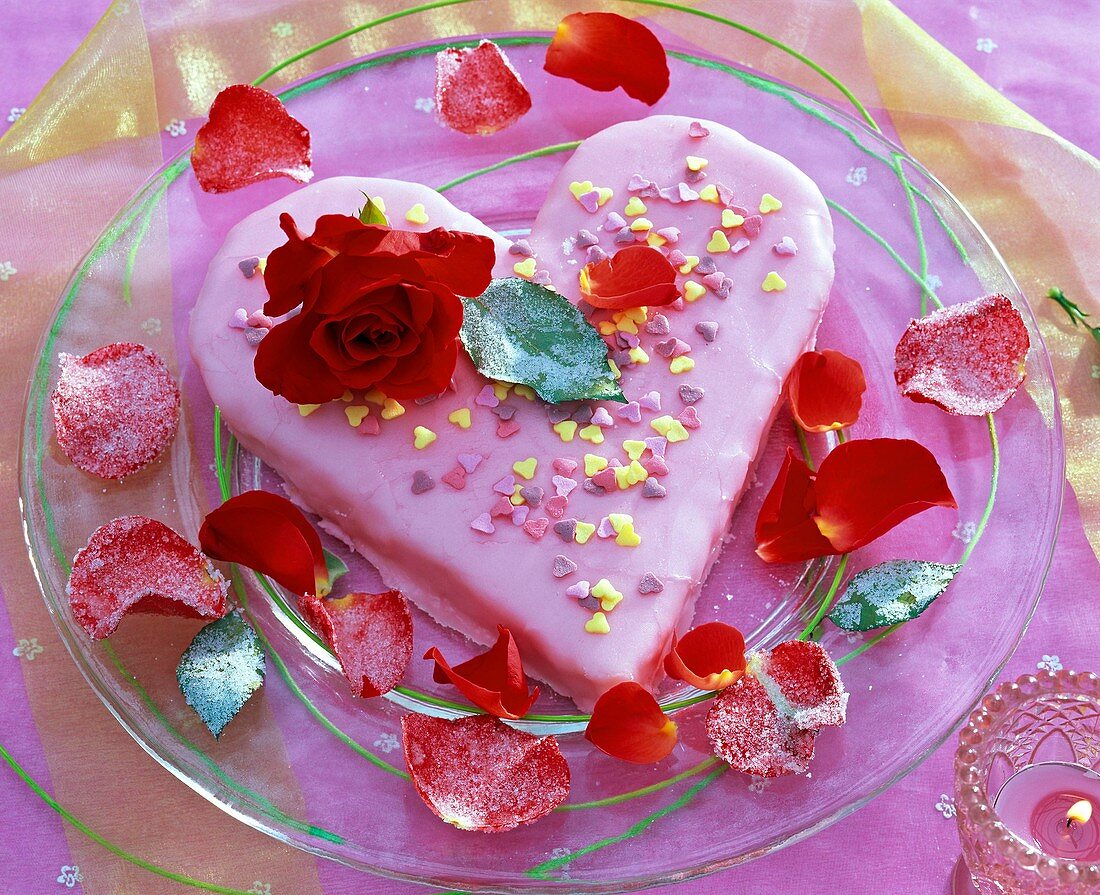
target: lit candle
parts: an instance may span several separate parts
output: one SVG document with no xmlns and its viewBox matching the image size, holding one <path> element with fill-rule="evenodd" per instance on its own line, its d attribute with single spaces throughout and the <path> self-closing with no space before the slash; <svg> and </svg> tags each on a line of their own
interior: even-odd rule
<svg viewBox="0 0 1100 895">
<path fill-rule="evenodd" d="M 1043 762 L 1023 768 L 1005 782 L 995 800 L 994 809 L 1007 828 L 1020 838 L 1052 857 L 1089 862 L 1100 860 L 1100 774 L 1080 765 L 1060 762 Z"/>
</svg>

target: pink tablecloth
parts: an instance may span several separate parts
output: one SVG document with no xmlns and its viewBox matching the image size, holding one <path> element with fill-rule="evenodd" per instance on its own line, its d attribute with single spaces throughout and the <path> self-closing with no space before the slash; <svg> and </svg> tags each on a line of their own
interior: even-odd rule
<svg viewBox="0 0 1100 895">
<path fill-rule="evenodd" d="M 949 875 L 958 853 L 951 788 L 952 742 L 910 776 L 851 817 L 807 841 L 735 871 L 665 890 L 675 895 L 704 895 L 721 892 L 756 893 L 949 893 Z M 1100 0 L 1053 4 L 1046 0 L 897 0 L 901 8 L 997 89 L 1060 134 L 1093 154 L 1100 151 L 1100 55 L 1095 52 L 1096 23 L 1100 23 Z M 1067 495 L 1060 545 L 1041 608 L 1005 676 L 1013 676 L 1039 668 L 1100 670 L 1100 645 L 1088 626 L 1077 622 L 1080 607 L 1094 599 L 1098 563 L 1084 536 L 1074 495 Z M 0 0 L 0 135 L 10 125 L 96 21 L 104 4 L 87 0 L 55 0 L 44 15 L 44 4 Z M 74 867 L 59 819 L 7 769 L 0 771 L 0 893 L 82 892 L 82 882 L 116 859 L 104 852 L 94 866 Z M 29 663 L 68 658 L 42 655 L 33 631 L 13 631 L 6 612 L 0 612 L 0 692 L 3 702 L 2 740 L 21 763 L 49 789 L 49 775 L 23 687 Z M 374 892 L 384 895 L 412 895 L 418 887 L 367 878 L 322 860 L 318 869 L 326 894 Z M 258 895 L 291 895 L 262 864 L 246 870 Z M 89 690 L 57 694 L 56 708 L 61 724 L 69 704 L 95 698 Z M 0 244 L 0 281 L 17 260 L 8 258 Z M 1096 352 L 1095 344 L 1082 338 L 1081 351 Z M 3 597 L 37 599 L 33 593 Z M 165 775 L 165 786 L 177 785 Z M 96 817 L 83 819 L 95 827 Z"/>
</svg>

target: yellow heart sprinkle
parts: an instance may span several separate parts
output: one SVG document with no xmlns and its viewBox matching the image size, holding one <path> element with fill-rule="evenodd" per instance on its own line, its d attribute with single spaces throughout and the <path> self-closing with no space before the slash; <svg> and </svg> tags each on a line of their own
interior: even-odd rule
<svg viewBox="0 0 1100 895">
<path fill-rule="evenodd" d="M 672 425 L 675 421 L 670 415 L 665 415 L 651 420 L 650 424 L 652 429 L 662 436 L 666 436 Z"/>
<path fill-rule="evenodd" d="M 744 223 L 745 219 L 744 217 L 731 209 L 727 208 L 722 211 L 721 227 L 729 229 L 740 226 Z"/>
<path fill-rule="evenodd" d="M 684 264 L 680 266 L 679 271 L 682 274 L 687 275 L 692 272 L 699 262 L 699 256 L 688 255 Z"/>
<path fill-rule="evenodd" d="M 621 490 L 627 490 L 631 485 L 628 475 L 628 468 L 620 466 L 621 467 L 614 467 L 615 478 L 617 487 Z"/>
<path fill-rule="evenodd" d="M 628 354 L 633 363 L 641 365 L 649 363 L 650 359 L 648 354 L 639 346 L 629 350 Z"/>
<path fill-rule="evenodd" d="M 344 402 L 351 402 L 354 398 L 352 391 L 346 388 L 340 400 Z"/>
<path fill-rule="evenodd" d="M 358 427 L 362 421 L 370 412 L 370 408 L 366 406 L 349 406 L 345 408 L 345 413 L 349 422 L 352 427 Z"/>
<path fill-rule="evenodd" d="M 517 396 L 522 397 L 529 401 L 534 401 L 537 395 L 531 387 L 523 384 L 517 384 L 513 386 L 513 393 Z"/>
<path fill-rule="evenodd" d="M 771 271 L 766 275 L 761 288 L 766 292 L 783 291 L 786 287 L 786 282 L 776 271 Z"/>
<path fill-rule="evenodd" d="M 666 244 L 667 240 L 654 232 L 651 232 L 647 235 L 646 242 L 650 247 L 660 247 Z"/>
<path fill-rule="evenodd" d="M 631 485 L 643 482 L 649 477 L 648 471 L 637 460 L 633 460 L 627 468 L 627 482 Z"/>
<path fill-rule="evenodd" d="M 512 387 L 512 383 L 497 382 L 492 383 L 494 394 L 498 401 L 502 401 L 506 399 Z"/>
<path fill-rule="evenodd" d="M 598 331 L 604 335 L 610 335 L 616 332 L 618 328 L 615 323 L 609 320 L 599 322 L 598 327 Z"/>
<path fill-rule="evenodd" d="M 627 439 L 623 441 L 622 448 L 630 460 L 638 460 L 647 447 L 644 441 Z"/>
<path fill-rule="evenodd" d="M 638 326 L 634 321 L 624 318 L 617 322 L 616 327 L 618 331 L 634 334 L 639 334 Z"/>
<path fill-rule="evenodd" d="M 382 418 L 387 421 L 398 417 L 405 413 L 405 408 L 397 400 L 385 398 L 381 414 Z"/>
<path fill-rule="evenodd" d="M 633 524 L 627 523 L 622 528 L 615 539 L 615 543 L 624 547 L 637 547 L 641 542 L 641 538 L 635 531 Z"/>
<path fill-rule="evenodd" d="M 383 393 L 377 389 L 372 389 L 364 395 L 364 400 L 379 406 L 383 406 L 387 398 Z"/>
<path fill-rule="evenodd" d="M 593 476 L 604 469 L 608 467 L 608 460 L 602 456 L 588 453 L 584 457 L 584 465 L 585 475 L 589 477 Z"/>
<path fill-rule="evenodd" d="M 730 248 L 730 244 L 724 232 L 720 230 L 714 230 L 710 240 L 707 245 L 707 252 L 718 253 L 727 252 Z"/>
<path fill-rule="evenodd" d="M 717 203 L 721 202 L 716 185 L 711 184 L 703 187 L 699 194 L 701 199 L 705 201 Z"/>
<path fill-rule="evenodd" d="M 604 443 L 604 435 L 601 427 L 594 425 L 589 425 L 581 429 L 578 433 L 581 439 L 598 445 Z"/>
<path fill-rule="evenodd" d="M 708 160 L 704 158 L 693 156 L 686 156 L 686 164 L 689 170 L 693 172 L 698 172 L 705 168 L 708 164 Z"/>
<path fill-rule="evenodd" d="M 463 429 L 469 429 L 471 426 L 471 412 L 469 408 L 460 408 L 450 413 L 448 417 L 449 422 L 458 426 Z"/>
<path fill-rule="evenodd" d="M 590 589 L 590 595 L 602 601 L 607 600 L 612 601 L 612 605 L 616 604 L 622 599 L 623 595 L 606 578 L 602 578 Z"/>
<path fill-rule="evenodd" d="M 538 462 L 535 457 L 529 457 L 522 461 L 517 461 L 513 463 L 513 471 L 518 475 L 527 480 L 531 480 L 534 477 Z"/>
<path fill-rule="evenodd" d="M 635 233 L 648 232 L 652 229 L 653 225 L 651 221 L 644 217 L 639 217 L 632 221 L 629 229 Z"/>
<path fill-rule="evenodd" d="M 689 434 L 685 427 L 678 420 L 674 420 L 672 425 L 669 429 L 665 436 L 670 443 L 676 443 L 688 440 Z"/>
<path fill-rule="evenodd" d="M 302 417 L 306 417 L 313 413 L 322 405 L 320 404 L 300 404 L 298 407 L 299 412 Z"/>
<path fill-rule="evenodd" d="M 597 203 L 598 207 L 602 207 L 604 205 L 613 197 L 614 193 L 611 188 L 603 187 L 598 187 L 597 190 L 598 194 Z"/>
<path fill-rule="evenodd" d="M 613 529 L 617 533 L 622 529 L 624 525 L 633 523 L 633 518 L 631 515 L 622 513 L 612 513 L 608 515 L 608 519 Z"/>
<path fill-rule="evenodd" d="M 587 543 L 596 529 L 595 525 L 581 521 L 578 521 L 575 529 L 574 536 L 575 542 L 582 545 Z"/>
<path fill-rule="evenodd" d="M 689 280 L 684 283 L 684 297 L 686 301 L 690 303 L 695 301 L 702 297 L 706 292 L 705 287 L 695 281 Z"/>
<path fill-rule="evenodd" d="M 522 495 L 522 486 L 517 483 L 514 487 L 513 492 L 509 499 L 511 504 L 514 506 L 518 506 L 526 503 L 525 499 Z"/>
<path fill-rule="evenodd" d="M 627 217 L 636 217 L 645 214 L 647 207 L 643 201 L 638 196 L 632 196 L 626 204 L 624 212 Z"/>
<path fill-rule="evenodd" d="M 553 425 L 553 429 L 560 437 L 562 441 L 568 443 L 573 441 L 578 427 L 577 422 L 572 420 L 566 420 Z"/>
<path fill-rule="evenodd" d="M 610 633 L 610 626 L 603 612 L 596 612 L 584 625 L 585 631 L 592 634 L 604 635 Z"/>
<path fill-rule="evenodd" d="M 674 374 L 680 374 L 688 372 L 694 368 L 695 364 L 694 360 L 686 355 L 684 355 L 672 359 L 669 366 L 670 371 Z"/>
<path fill-rule="evenodd" d="M 582 182 L 572 182 L 569 186 L 569 190 L 575 198 L 579 199 L 580 196 L 593 190 L 593 185 L 591 181 L 587 180 Z"/>
<path fill-rule="evenodd" d="M 406 212 L 405 219 L 411 223 L 421 225 L 428 223 L 429 219 L 424 206 L 422 203 L 416 203 Z"/>
<path fill-rule="evenodd" d="M 759 204 L 759 209 L 760 213 L 765 214 L 781 209 L 783 206 L 780 200 L 769 193 L 764 193 Z"/>
<path fill-rule="evenodd" d="M 418 426 L 413 429 L 414 447 L 419 450 L 423 450 L 431 444 L 437 439 L 436 433 L 426 427 Z"/>
<path fill-rule="evenodd" d="M 535 274 L 536 268 L 536 260 L 533 258 L 528 258 L 513 264 L 513 270 L 517 275 L 526 279 L 530 279 Z"/>
<path fill-rule="evenodd" d="M 609 358 L 608 361 L 608 366 L 612 373 L 613 377 L 617 380 L 621 378 L 621 372 L 615 361 Z"/>
</svg>

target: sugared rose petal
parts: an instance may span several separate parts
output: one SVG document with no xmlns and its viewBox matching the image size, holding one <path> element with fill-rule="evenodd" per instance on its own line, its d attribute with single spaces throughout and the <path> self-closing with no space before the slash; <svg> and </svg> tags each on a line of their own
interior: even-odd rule
<svg viewBox="0 0 1100 895">
<path fill-rule="evenodd" d="M 207 515 L 199 531 L 201 549 L 212 558 L 239 564 L 268 576 L 298 595 L 311 594 L 325 596 L 329 590 L 328 573 L 320 540 L 316 532 L 300 511 L 290 501 L 275 494 L 257 490 L 244 493 L 230 499 Z"/>
<path fill-rule="evenodd" d="M 744 639 L 739 629 L 721 622 L 710 622 L 689 630 L 682 639 L 674 640 L 670 653 L 665 658 L 664 667 L 669 677 L 686 682 L 702 690 L 718 690 L 729 686 L 741 677 L 746 666 Z"/>
<path fill-rule="evenodd" d="M 680 296 L 675 281 L 676 271 L 661 252 L 649 246 L 635 245 L 620 250 L 612 257 L 586 265 L 580 275 L 580 287 L 586 301 L 594 307 L 609 309 L 622 309 L 646 306 L 660 306 L 670 304 Z"/>
<path fill-rule="evenodd" d="M 647 764 L 659 761 L 669 755 L 677 740 L 677 726 L 662 710 L 650 692 L 635 682 L 623 682 L 609 689 L 597 701 L 585 732 L 585 737 L 603 752 L 616 758 L 640 764 Z"/>
<path fill-rule="evenodd" d="M 756 526 L 756 553 L 767 562 L 793 562 L 826 555 L 845 553 L 871 542 L 906 519 L 934 506 L 953 508 L 958 506 L 933 455 L 921 445 L 908 439 L 858 439 L 839 444 L 822 462 L 816 476 L 790 449 L 778 476 L 761 509 Z"/>
<path fill-rule="evenodd" d="M 756 654 L 753 672 L 760 678 L 774 684 L 770 691 L 781 698 L 783 711 L 801 728 L 819 728 L 825 726 L 837 726 L 844 723 L 848 697 L 835 664 L 821 645 L 815 642 L 794 640 L 781 643 L 770 651 Z"/>
<path fill-rule="evenodd" d="M 539 737 L 512 728 L 492 716 L 476 716 L 449 720 L 414 714 L 401 719 L 405 761 L 415 789 L 427 806 L 443 820 L 462 830 L 500 832 L 536 821 L 565 801 L 570 789 L 570 771 L 554 737 Z"/>
<path fill-rule="evenodd" d="M 862 368 L 857 361 L 837 351 L 827 350 L 805 352 L 798 360 L 787 377 L 785 390 L 794 420 L 807 432 L 820 432 L 852 426 L 858 417 L 866 384 Z"/>
<path fill-rule="evenodd" d="M 518 648 L 509 630 L 503 626 L 498 626 L 499 635 L 495 645 L 485 652 L 452 668 L 444 658 L 438 648 L 432 647 L 423 657 L 435 661 L 434 680 L 439 683 L 451 683 L 474 704 L 490 714 L 505 718 L 516 719 L 523 717 L 538 698 L 539 688 L 529 689 Z"/>
<path fill-rule="evenodd" d="M 761 682 L 754 676 L 746 675 L 718 695 L 706 716 L 706 728 L 713 751 L 735 769 L 754 776 L 770 778 L 792 773 L 802 774 L 807 771 L 814 754 L 815 730 L 798 728 L 791 719 L 778 710 Z"/>
<path fill-rule="evenodd" d="M 242 84 L 227 87 L 218 94 L 210 109 L 208 121 L 198 131 L 190 161 L 200 186 L 205 192 L 220 193 L 235 190 L 253 183 L 278 176 L 286 176 L 304 184 L 312 178 L 310 136 L 309 131 L 289 114 L 277 97 L 255 86 Z"/>
<path fill-rule="evenodd" d="M 307 621 L 319 632 L 335 653 L 355 695 L 366 698 L 382 695 L 397 685 L 407 669 L 412 654 L 412 621 L 405 598 L 397 590 L 376 594 L 354 593 L 338 599 L 323 599 L 309 593 L 299 599 L 299 607 Z"/>
<path fill-rule="evenodd" d="M 197 549 L 161 522 L 142 516 L 122 516 L 98 528 L 75 558 L 67 586 L 67 594 L 75 618 L 91 637 L 98 640 L 109 636 L 115 631 L 123 616 L 132 611 L 206 619 L 221 618 L 227 611 L 226 596 L 228 582 Z"/>
<path fill-rule="evenodd" d="M 447 48 L 436 55 L 436 112 L 446 126 L 465 134 L 488 135 L 512 125 L 531 108 L 531 97 L 519 76 L 501 49 L 491 41 L 484 40 L 475 48 Z"/>
<path fill-rule="evenodd" d="M 106 479 L 119 479 L 138 471 L 156 459 L 175 436 L 179 418 L 180 393 L 175 380 L 162 359 L 153 351 L 137 343 L 113 343 L 82 357 L 60 354 L 60 378 L 51 398 L 57 439 L 63 452 L 78 468 Z"/>
<path fill-rule="evenodd" d="M 552 75 L 572 79 L 594 90 L 606 92 L 622 87 L 629 96 L 653 106 L 669 88 L 669 71 L 665 51 L 656 36 L 642 24 L 613 13 L 594 12 L 569 14 L 560 22 L 546 56 L 545 70 Z"/>
<path fill-rule="evenodd" d="M 977 416 L 995 412 L 1005 404 L 1023 382 L 1030 338 L 1022 316 L 1005 295 L 995 294 L 938 310 L 923 319 L 911 321 L 895 350 L 895 377 L 901 394 L 915 401 L 933 403 L 951 414 Z"/>
</svg>

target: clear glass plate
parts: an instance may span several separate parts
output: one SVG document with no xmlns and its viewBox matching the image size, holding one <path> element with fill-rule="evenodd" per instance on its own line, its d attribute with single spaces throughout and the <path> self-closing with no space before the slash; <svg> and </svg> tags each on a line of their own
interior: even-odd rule
<svg viewBox="0 0 1100 895">
<path fill-rule="evenodd" d="M 957 520 L 941 510 L 913 519 L 852 559 L 849 572 L 897 557 L 958 561 L 989 501 L 994 456 L 986 420 L 955 418 L 899 398 L 893 385 L 893 348 L 907 320 L 921 312 L 921 255 L 927 255 L 927 283 L 948 303 L 1001 291 L 1016 301 L 1033 333 L 1027 385 L 996 418 L 1001 475 L 988 528 L 949 593 L 920 619 L 842 667 L 852 697 L 847 726 L 821 734 L 811 776 L 766 782 L 745 777 L 711 760 L 702 722 L 707 702 L 691 704 L 694 691 L 670 685 L 660 694 L 680 724 L 681 740 L 672 756 L 654 767 L 623 764 L 593 750 L 579 733 L 585 722 L 570 702 L 547 692 L 522 727 L 559 734 L 574 777 L 570 802 L 540 823 L 496 836 L 458 832 L 430 816 L 404 776 L 398 719 L 409 709 L 455 715 L 454 691 L 432 683 L 429 664 L 415 660 L 400 691 L 370 702 L 351 698 L 334 660 L 287 607 L 294 604 L 267 582 L 241 570 L 239 598 L 268 644 L 267 684 L 216 743 L 185 703 L 175 682 L 174 667 L 200 623 L 153 617 L 129 617 L 111 640 L 93 644 L 71 618 L 64 590 L 71 558 L 97 526 L 119 514 L 142 513 L 162 520 L 194 541 L 203 515 L 230 492 L 278 485 L 270 471 L 235 447 L 220 425 L 186 349 L 186 322 L 211 257 L 238 219 L 297 188 L 288 181 L 269 182 L 219 197 L 200 192 L 182 154 L 146 185 L 98 240 L 66 289 L 43 341 L 29 392 L 21 462 L 25 530 L 46 603 L 68 649 L 97 694 L 140 744 L 183 782 L 243 821 L 294 845 L 366 870 L 440 886 L 498 891 L 611 892 L 697 876 L 769 853 L 844 817 L 908 772 L 944 740 L 987 688 L 1014 649 L 1037 603 L 1053 549 L 1061 501 L 1063 458 L 1058 406 L 1049 362 L 1026 302 L 995 250 L 963 208 L 905 152 L 854 118 L 807 94 L 687 49 L 671 54 L 672 88 L 654 111 L 713 118 L 787 157 L 814 178 L 834 208 L 837 278 L 818 343 L 858 356 L 871 383 L 856 436 L 916 437 L 937 455 L 960 505 Z M 514 127 L 490 138 L 469 138 L 438 126 L 430 113 L 435 51 L 460 39 L 377 54 L 300 83 L 281 94 L 289 109 L 312 132 L 316 178 L 353 173 L 416 180 L 443 188 L 451 200 L 508 236 L 524 234 L 573 141 L 648 110 L 619 94 L 596 94 L 541 71 L 546 35 L 497 36 L 533 94 L 533 110 Z M 167 358 L 180 375 L 185 411 L 179 435 L 161 461 L 120 484 L 105 484 L 72 468 L 55 445 L 49 408 L 58 351 L 80 354 L 123 339 L 148 344 Z M 794 637 L 818 605 L 831 576 L 828 562 L 766 568 L 752 553 L 752 523 L 794 429 L 781 415 L 732 525 L 731 536 L 698 601 L 696 623 L 720 618 L 746 630 L 751 647 Z M 414 610 L 415 655 L 436 644 L 448 655 L 462 655 L 461 638 Z M 379 583 L 371 564 L 328 542 L 352 567 L 341 589 L 371 589 Z M 837 659 L 857 649 L 864 639 L 828 629 L 823 642 Z"/>
</svg>

